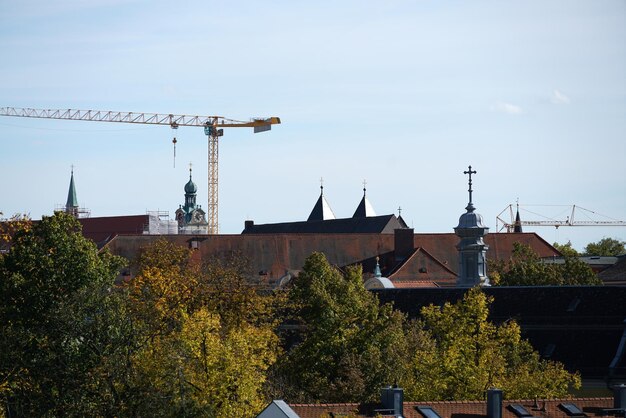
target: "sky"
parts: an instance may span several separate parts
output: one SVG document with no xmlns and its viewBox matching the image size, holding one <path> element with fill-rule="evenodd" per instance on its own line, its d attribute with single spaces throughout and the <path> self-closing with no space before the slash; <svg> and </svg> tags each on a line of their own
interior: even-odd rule
<svg viewBox="0 0 626 418">
<path fill-rule="evenodd" d="M 200 115 L 218 115 L 240 120 L 277 115 L 283 121 L 269 132 L 254 134 L 250 129 L 229 128 L 219 142 L 219 233 L 239 234 L 248 218 L 259 224 L 306 220 L 319 195 L 320 178 L 324 178 L 324 194 L 337 217 L 351 217 L 360 200 L 365 179 L 368 198 L 378 214 L 399 213 L 416 232 L 452 232 L 468 201 L 466 167 L 473 166 L 473 202 L 492 233 L 503 225 L 495 218 L 518 201 L 524 220 L 566 219 L 576 204 L 575 220 L 626 220 L 626 2 L 622 0 L 589 0 L 459 1 L 444 0 L 336 1 L 208 1 L 112 0 L 0 1 L 0 107 L 66 108 Z M 91 216 L 137 215 L 156 210 L 169 211 L 171 218 L 183 199 L 191 162 L 200 204 L 207 205 L 207 140 L 201 128 L 158 126 L 0 117 L 0 210 L 4 217 L 23 212 L 38 220 L 66 201 L 72 164 L 80 206 L 91 209 Z M 536 232 L 549 242 L 571 242 L 577 250 L 606 236 L 626 241 L 626 227 L 527 227 L 524 232 Z M 173 135 L 178 140 L 174 160 Z"/>
</svg>

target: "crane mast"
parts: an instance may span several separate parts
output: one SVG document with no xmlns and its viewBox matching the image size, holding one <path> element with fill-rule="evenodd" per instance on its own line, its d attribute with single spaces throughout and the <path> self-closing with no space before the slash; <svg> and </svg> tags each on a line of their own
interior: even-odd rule
<svg viewBox="0 0 626 418">
<path fill-rule="evenodd" d="M 271 129 L 271 125 L 281 123 L 280 118 L 276 117 L 262 118 L 254 118 L 249 121 L 242 121 L 219 116 L 206 116 L 110 111 L 69 109 L 45 109 L 6 107 L 0 107 L 0 116 L 69 120 L 142 124 L 161 125 L 168 125 L 174 129 L 183 126 L 203 127 L 208 140 L 208 205 L 207 210 L 208 234 L 218 234 L 218 183 L 219 137 L 223 136 L 223 128 L 238 127 L 250 127 L 254 129 L 254 133 L 263 132 Z"/>
</svg>

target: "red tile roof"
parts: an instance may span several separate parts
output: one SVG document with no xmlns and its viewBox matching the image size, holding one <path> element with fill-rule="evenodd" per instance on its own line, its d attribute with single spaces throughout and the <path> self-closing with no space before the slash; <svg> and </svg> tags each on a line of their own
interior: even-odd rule
<svg viewBox="0 0 626 418">
<path fill-rule="evenodd" d="M 122 234 L 142 234 L 149 221 L 149 215 L 134 215 L 132 216 L 122 216 L 104 217 L 82 218 L 78 219 L 82 226 L 83 235 L 96 243 L 100 249 L 103 246 L 117 235 Z"/>
<path fill-rule="evenodd" d="M 540 400 L 536 403 L 532 400 L 508 400 L 503 402 L 502 418 L 518 418 L 507 406 L 517 404 L 524 406 L 534 417 L 543 418 L 569 418 L 558 406 L 561 402 L 573 403 L 583 410 L 588 416 L 601 415 L 601 409 L 613 407 L 613 398 L 575 398 L 573 399 L 556 399 L 544 401 Z M 430 402 L 403 402 L 403 418 L 424 418 L 415 407 L 422 406 L 428 406 L 432 408 L 443 418 L 471 418 L 486 417 L 486 401 L 434 401 Z M 340 414 L 354 414 L 358 417 L 370 417 L 377 416 L 374 411 L 377 407 L 373 405 L 361 405 L 354 403 L 347 403 L 343 404 L 288 404 L 302 418 L 319 418 L 323 416 L 343 416 Z"/>
<path fill-rule="evenodd" d="M 159 238 L 164 238 L 188 247 L 191 238 L 199 238 L 198 250 L 202 259 L 242 254 L 249 260 L 252 273 L 265 272 L 264 276 L 273 283 L 288 273 L 297 273 L 302 267 L 306 258 L 313 252 L 324 252 L 330 263 L 341 267 L 353 264 L 363 264 L 365 272 L 371 273 L 377 256 L 381 256 L 381 268 L 392 268 L 400 262 L 406 263 L 403 272 L 397 272 L 395 279 L 399 281 L 433 282 L 441 286 L 446 286 L 456 281 L 454 276 L 458 268 L 457 236 L 452 233 L 438 234 L 414 234 L 414 248 L 418 249 L 410 254 L 407 260 L 394 260 L 394 234 L 344 234 L 315 233 L 307 234 L 258 234 L 193 236 L 189 235 L 166 235 L 158 236 L 138 235 L 130 236 L 122 234 L 141 234 L 140 225 L 147 221 L 147 215 L 127 218 L 128 224 L 111 224 L 107 234 L 120 234 L 107 245 L 116 254 L 132 259 L 136 256 L 140 248 Z M 514 242 L 518 241 L 529 245 L 542 257 L 560 255 L 555 249 L 534 233 L 503 233 L 487 235 L 485 240 L 490 247 L 487 253 L 488 259 L 507 259 L 511 254 Z M 427 273 L 409 277 L 411 272 L 425 266 Z M 85 235 L 97 232 L 85 226 Z M 105 231 L 104 226 L 96 231 Z M 101 218 L 104 222 L 112 218 Z M 87 222 L 95 222 L 95 217 Z"/>
</svg>

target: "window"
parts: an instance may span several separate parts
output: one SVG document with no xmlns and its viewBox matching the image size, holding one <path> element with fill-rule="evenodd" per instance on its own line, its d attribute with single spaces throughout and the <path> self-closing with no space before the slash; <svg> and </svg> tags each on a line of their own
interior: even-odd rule
<svg viewBox="0 0 626 418">
<path fill-rule="evenodd" d="M 416 407 L 417 411 L 425 418 L 441 418 L 441 417 L 432 407 L 424 406 L 420 406 Z"/>
<path fill-rule="evenodd" d="M 517 417 L 531 417 L 532 415 L 526 408 L 519 404 L 512 404 L 508 406 L 508 409 L 512 411 Z"/>
<path fill-rule="evenodd" d="M 560 409 L 564 411 L 568 416 L 579 417 L 587 416 L 586 415 L 581 409 L 574 404 L 572 403 L 562 403 L 558 405 Z"/>
</svg>

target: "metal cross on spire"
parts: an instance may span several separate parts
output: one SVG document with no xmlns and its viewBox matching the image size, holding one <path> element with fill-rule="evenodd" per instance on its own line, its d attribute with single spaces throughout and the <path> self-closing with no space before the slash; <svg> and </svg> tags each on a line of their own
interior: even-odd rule
<svg viewBox="0 0 626 418">
<path fill-rule="evenodd" d="M 367 183 L 365 179 L 363 181 L 363 187 L 364 197 L 366 193 L 366 185 Z"/>
<path fill-rule="evenodd" d="M 472 174 L 476 174 L 478 172 L 474 170 L 472 170 L 472 166 L 471 165 L 468 167 L 468 171 L 465 171 L 462 173 L 470 175 L 469 176 L 469 190 L 468 188 L 469 196 L 469 205 L 472 205 L 472 191 L 473 193 L 472 186 Z"/>
<path fill-rule="evenodd" d="M 323 177 L 320 177 L 320 183 L 321 195 L 323 195 L 323 188 L 324 188 L 323 184 L 324 182 Z"/>
<path fill-rule="evenodd" d="M 190 180 L 192 177 L 192 161 L 191 163 L 190 161 L 189 166 Z"/>
</svg>

